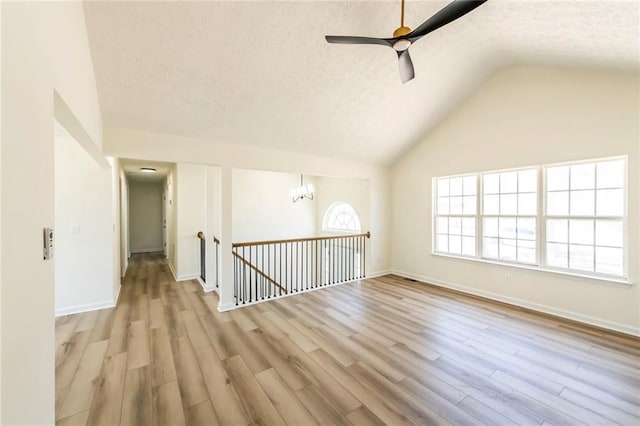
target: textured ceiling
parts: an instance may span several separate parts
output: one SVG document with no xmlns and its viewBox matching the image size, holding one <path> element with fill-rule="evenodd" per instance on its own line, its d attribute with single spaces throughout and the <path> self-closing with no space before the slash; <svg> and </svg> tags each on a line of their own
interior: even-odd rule
<svg viewBox="0 0 640 426">
<path fill-rule="evenodd" d="M 640 70 L 640 3 L 636 1 L 536 1 L 490 0 L 472 13 L 427 36 L 410 48 L 417 78 L 404 85 L 400 82 L 395 51 L 381 46 L 328 45 L 323 35 L 390 36 L 399 23 L 399 2 L 85 2 L 85 14 L 105 125 L 202 138 L 219 142 L 260 146 L 389 164 L 419 140 L 456 105 L 496 71 L 509 65 L 534 64 Z M 406 2 L 406 23 L 413 29 L 448 3 L 440 1 Z"/>
</svg>

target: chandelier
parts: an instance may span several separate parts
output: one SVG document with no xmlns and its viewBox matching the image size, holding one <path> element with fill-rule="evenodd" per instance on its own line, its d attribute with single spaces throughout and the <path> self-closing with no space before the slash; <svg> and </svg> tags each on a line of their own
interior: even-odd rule
<svg viewBox="0 0 640 426">
<path fill-rule="evenodd" d="M 292 188 L 291 193 L 292 199 L 294 203 L 300 200 L 305 198 L 313 200 L 315 191 L 313 185 L 310 183 L 304 186 L 303 179 L 303 175 L 301 174 L 300 182 L 300 186 Z"/>
</svg>

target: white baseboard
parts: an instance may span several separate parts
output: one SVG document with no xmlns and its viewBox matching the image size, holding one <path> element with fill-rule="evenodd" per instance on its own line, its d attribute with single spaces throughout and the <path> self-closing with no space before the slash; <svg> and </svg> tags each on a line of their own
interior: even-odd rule
<svg viewBox="0 0 640 426">
<path fill-rule="evenodd" d="M 193 280 L 200 279 L 200 278 L 199 274 L 190 274 L 188 275 L 183 275 L 176 277 L 176 281 L 179 282 Z"/>
<path fill-rule="evenodd" d="M 232 303 L 228 304 L 224 304 L 226 305 L 219 304 L 217 309 L 218 309 L 219 312 L 226 312 L 235 309 L 239 307 Z"/>
<path fill-rule="evenodd" d="M 114 305 L 115 306 L 116 306 L 118 302 L 119 298 L 119 295 L 121 290 L 122 284 L 118 285 L 114 294 L 114 299 L 113 297 Z"/>
<path fill-rule="evenodd" d="M 456 290 L 465 293 L 517 306 L 571 320 L 635 336 L 640 336 L 640 330 L 631 326 L 586 315 L 571 311 L 512 297 L 477 289 L 459 284 L 419 275 L 403 271 L 393 270 L 392 273 L 399 276 L 416 280 L 424 284 L 432 284 L 441 287 Z"/>
<path fill-rule="evenodd" d="M 204 292 L 206 293 L 210 292 L 215 291 L 215 287 L 206 285 L 206 284 L 198 275 L 197 280 L 203 289 Z"/>
<path fill-rule="evenodd" d="M 102 309 L 115 307 L 115 304 L 113 300 L 108 300 L 110 301 L 106 301 L 89 304 L 73 306 L 64 308 L 56 309 L 55 312 L 55 317 L 63 316 Z"/>
<path fill-rule="evenodd" d="M 373 272 L 366 276 L 366 278 L 375 278 L 391 274 L 393 272 L 389 269 L 387 270 L 385 270 Z"/>
<path fill-rule="evenodd" d="M 177 281 L 177 277 L 172 265 L 168 258 L 167 260 L 167 264 L 172 274 L 174 281 Z"/>
<path fill-rule="evenodd" d="M 153 248 L 139 249 L 133 250 L 132 249 L 131 254 L 146 253 L 163 252 L 163 248 L 161 247 L 159 248 Z"/>
</svg>

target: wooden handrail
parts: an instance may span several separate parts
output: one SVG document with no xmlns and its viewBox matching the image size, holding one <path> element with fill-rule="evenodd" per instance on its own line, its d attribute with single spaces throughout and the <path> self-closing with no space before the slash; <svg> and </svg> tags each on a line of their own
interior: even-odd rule
<svg viewBox="0 0 640 426">
<path fill-rule="evenodd" d="M 268 281 L 272 284 L 277 287 L 286 294 L 287 290 L 271 278 L 265 274 L 259 269 L 254 265 L 252 264 L 243 257 L 237 253 L 236 252 L 232 252 L 235 257 L 239 259 L 246 265 L 250 268 L 256 271 L 257 273 Z"/>
<path fill-rule="evenodd" d="M 346 238 L 353 237 L 363 237 L 370 238 L 370 232 L 365 233 L 343 235 L 337 236 L 315 237 L 292 239 L 275 240 L 263 241 L 249 242 L 237 243 L 233 243 L 232 246 L 234 248 L 239 247 L 256 246 L 273 244 L 290 243 L 295 242 L 316 241 L 336 239 Z"/>
<path fill-rule="evenodd" d="M 214 243 L 219 244 L 220 244 L 220 240 L 214 235 L 213 239 Z"/>
</svg>

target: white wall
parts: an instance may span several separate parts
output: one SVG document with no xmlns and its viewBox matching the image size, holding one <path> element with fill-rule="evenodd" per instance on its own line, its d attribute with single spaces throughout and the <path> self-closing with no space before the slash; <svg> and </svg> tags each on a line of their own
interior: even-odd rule
<svg viewBox="0 0 640 426">
<path fill-rule="evenodd" d="M 303 200 L 293 203 L 291 196 L 291 189 L 300 185 L 300 174 L 241 169 L 233 169 L 232 203 L 233 225 L 233 242 L 241 242 L 311 237 L 316 235 L 316 200 Z M 307 176 L 304 181 L 305 184 L 311 183 L 316 185 L 315 178 Z"/>
<path fill-rule="evenodd" d="M 168 239 L 167 243 L 168 249 L 168 255 L 169 265 L 175 277 L 177 268 L 177 205 L 176 201 L 177 183 L 177 165 L 174 164 L 171 168 L 165 181 L 165 191 L 166 195 L 165 206 L 167 215 Z"/>
<path fill-rule="evenodd" d="M 117 303 L 117 299 L 120 289 L 121 277 L 122 273 L 121 256 L 121 216 L 120 173 L 121 171 L 119 159 L 110 157 L 107 160 L 111 168 L 111 181 L 110 185 L 111 193 L 111 210 L 112 232 L 112 273 L 113 301 Z"/>
<path fill-rule="evenodd" d="M 120 217 L 120 255 L 121 275 L 123 278 L 128 267 L 128 260 L 130 256 L 129 233 L 129 193 L 128 180 L 124 171 L 121 167 L 119 173 L 119 181 Z"/>
<path fill-rule="evenodd" d="M 86 138 L 90 139 L 96 149 L 102 144 L 102 126 L 82 4 L 78 2 L 66 3 L 1 2 L 2 14 L 0 26 L 2 42 L 2 91 L 1 177 L 2 211 L 0 216 L 2 233 L 0 255 L 3 267 L 1 273 L 1 333 L 2 373 L 0 377 L 2 424 L 52 424 L 54 419 L 54 263 L 42 259 L 42 229 L 54 225 L 54 156 L 53 147 L 54 93 L 58 94 L 77 118 Z M 26 322 L 25 312 L 30 312 Z"/>
<path fill-rule="evenodd" d="M 158 252 L 163 250 L 162 231 L 162 202 L 163 182 L 147 182 L 129 181 L 129 219 L 130 249 L 132 253 Z"/>
<path fill-rule="evenodd" d="M 513 68 L 494 77 L 422 142 L 403 157 L 392 170 L 393 240 L 393 269 L 401 274 L 604 326 L 636 334 L 640 333 L 640 293 L 638 268 L 640 264 L 639 235 L 640 217 L 638 184 L 640 180 L 639 163 L 640 136 L 639 77 L 632 74 L 564 69 Z M 433 177 L 557 162 L 604 157 L 625 154 L 629 156 L 629 193 L 628 216 L 630 277 L 635 286 L 610 285 L 594 280 L 435 256 L 431 254 L 431 181 Z M 505 283 L 504 274 L 511 274 L 511 284 Z"/>
<path fill-rule="evenodd" d="M 55 268 L 55 305 L 56 315 L 60 315 L 113 306 L 113 241 L 112 214 L 111 169 L 97 163 L 61 126 L 57 125 L 54 150 L 55 154 L 55 250 L 54 258 Z"/>
<path fill-rule="evenodd" d="M 207 183 L 206 181 L 207 201 L 207 205 L 206 209 L 207 217 L 207 226 L 205 232 L 207 248 L 206 257 L 206 282 L 205 291 L 215 290 L 216 278 L 219 272 L 219 252 L 220 248 L 218 246 L 218 261 L 216 264 L 216 245 L 213 240 L 214 236 L 219 239 L 221 234 L 221 191 L 220 187 L 221 181 L 221 171 L 219 167 L 211 166 L 207 166 L 206 171 Z"/>
<path fill-rule="evenodd" d="M 181 280 L 192 279 L 200 276 L 200 243 L 196 233 L 206 231 L 207 221 L 206 165 L 177 163 L 177 195 L 176 199 L 177 207 L 177 260 L 176 279 Z"/>
<path fill-rule="evenodd" d="M 328 233 L 323 230 L 323 222 L 325 214 L 330 206 L 337 202 L 347 202 L 352 206 L 358 215 L 361 225 L 362 232 L 366 232 L 370 230 L 371 222 L 371 207 L 369 181 L 365 179 L 349 178 L 316 177 L 317 192 L 316 201 L 317 215 L 316 222 L 317 234 Z"/>
</svg>

